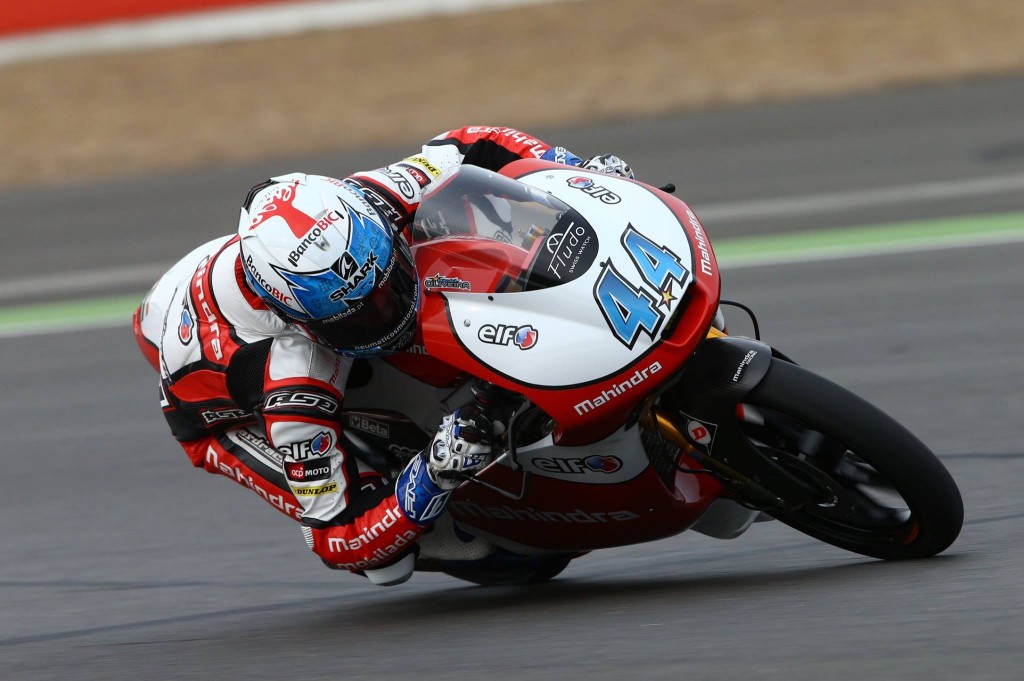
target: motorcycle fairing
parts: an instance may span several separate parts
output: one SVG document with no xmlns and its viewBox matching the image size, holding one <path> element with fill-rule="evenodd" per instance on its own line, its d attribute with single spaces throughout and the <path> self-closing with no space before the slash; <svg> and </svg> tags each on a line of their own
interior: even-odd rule
<svg viewBox="0 0 1024 681">
<path fill-rule="evenodd" d="M 526 395 L 558 423 L 553 440 L 568 447 L 601 441 L 623 423 L 642 398 L 676 372 L 704 336 L 717 308 L 720 283 L 714 257 L 699 221 L 682 201 L 639 183 L 539 161 L 517 161 L 501 172 L 522 181 L 509 188 L 554 204 L 570 204 L 598 236 L 599 252 L 583 258 L 585 271 L 575 271 L 561 283 L 539 281 L 533 272 L 550 264 L 540 255 L 549 242 L 538 237 L 528 241 L 533 225 L 492 226 L 473 200 L 456 232 L 449 221 L 440 232 L 429 195 L 421 206 L 426 222 L 416 224 L 414 251 L 418 270 L 435 282 L 455 285 L 425 289 L 420 314 L 424 344 L 429 354 L 455 367 L 503 387 Z M 607 315 L 631 290 L 650 315 L 634 334 L 617 334 Z M 539 234 L 552 237 L 566 213 L 552 209 Z M 603 299 L 599 288 L 610 277 L 618 280 Z M 488 173 L 479 168 L 463 167 L 459 174 Z M 667 284 L 670 300 L 651 284 Z M 455 187 L 458 177 L 441 186 Z M 627 309 L 619 321 L 636 313 Z"/>
<path fill-rule="evenodd" d="M 514 500 L 481 486 L 468 483 L 457 491 L 448 510 L 458 523 L 501 544 L 500 538 L 520 547 L 564 551 L 583 551 L 644 542 L 671 536 L 683 531 L 699 520 L 712 502 L 722 494 L 722 486 L 711 477 L 677 473 L 671 491 L 650 465 L 638 475 L 627 481 L 604 484 L 571 482 L 533 474 L 526 499 Z M 520 489 L 524 473 L 495 463 L 483 474 L 488 483 L 507 490 Z M 579 454 L 586 456 L 584 447 Z"/>
<path fill-rule="evenodd" d="M 694 256 L 678 217 L 663 203 L 650 200 L 650 192 L 643 186 L 615 178 L 601 177 L 598 186 L 614 192 L 620 203 L 609 205 L 580 192 L 565 198 L 574 200 L 574 207 L 585 221 L 563 219 L 543 241 L 534 245 L 528 279 L 536 279 L 535 270 L 545 274 L 555 268 L 568 277 L 572 261 L 561 264 L 552 249 L 573 251 L 565 243 L 564 232 L 580 231 L 582 238 L 597 239 L 596 254 L 589 249 L 582 252 L 593 263 L 583 271 L 572 271 L 573 278 L 562 282 L 551 276 L 544 281 L 559 283 L 539 289 L 486 295 L 474 292 L 443 291 L 452 323 L 451 331 L 474 360 L 522 385 L 544 388 L 560 388 L 587 385 L 611 378 L 646 354 L 660 342 L 659 332 L 666 319 L 676 310 L 692 280 Z M 656 300 L 655 314 L 647 328 L 635 326 L 625 341 L 590 343 L 581 348 L 579 339 L 591 337 L 615 338 L 594 293 L 599 281 L 618 275 L 641 291 L 640 301 Z M 642 278 L 640 270 L 621 243 L 624 234 L 639 233 L 685 263 L 679 278 L 667 277 L 665 297 Z M 518 179 L 557 196 L 572 191 L 567 183 L 585 176 L 574 169 L 545 170 Z M 535 341 L 526 347 L 513 334 L 495 337 L 493 329 L 534 329 Z M 583 351 L 587 361 L 566 361 Z"/>
<path fill-rule="evenodd" d="M 682 434 L 692 446 L 710 457 L 744 473 L 753 484 L 743 487 L 744 481 L 733 481 L 749 498 L 771 506 L 784 503 L 808 503 L 815 499 L 817 490 L 778 465 L 752 444 L 740 430 L 736 414 L 743 400 L 761 381 L 770 369 L 772 354 L 771 347 L 759 341 L 740 337 L 713 337 L 702 344 L 683 371 L 681 380 L 663 399 L 664 405 L 703 424 L 714 424 L 714 440 L 710 443 L 697 436 L 690 426 Z"/>
<path fill-rule="evenodd" d="M 550 434 L 537 442 L 517 447 L 515 463 L 504 457 L 498 462 L 540 476 L 581 484 L 611 485 L 629 481 L 643 473 L 650 465 L 642 446 L 639 428 L 620 429 L 607 438 L 584 448 L 557 446 Z"/>
</svg>

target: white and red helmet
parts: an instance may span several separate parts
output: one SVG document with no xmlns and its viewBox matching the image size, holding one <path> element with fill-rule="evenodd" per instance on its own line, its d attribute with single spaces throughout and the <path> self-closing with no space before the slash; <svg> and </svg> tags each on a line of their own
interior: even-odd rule
<svg viewBox="0 0 1024 681">
<path fill-rule="evenodd" d="M 401 350 L 411 342 L 414 333 L 420 285 L 408 247 L 357 188 L 335 178 L 297 173 L 273 178 L 253 188 L 243 205 L 238 229 L 243 267 L 248 285 L 270 306 L 290 322 L 302 325 L 318 342 L 340 353 L 354 356 Z"/>
</svg>

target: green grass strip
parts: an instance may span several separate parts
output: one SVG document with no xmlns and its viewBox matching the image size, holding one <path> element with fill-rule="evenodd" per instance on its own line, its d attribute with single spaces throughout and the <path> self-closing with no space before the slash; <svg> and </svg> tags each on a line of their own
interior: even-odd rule
<svg viewBox="0 0 1024 681">
<path fill-rule="evenodd" d="M 132 314 L 141 301 L 143 294 L 108 297 L 0 308 L 0 332 L 4 335 L 16 335 L 50 329 L 73 328 L 82 328 L 92 326 L 100 326 L 129 325 Z"/>
<path fill-rule="evenodd" d="M 932 248 L 985 243 L 1024 241 L 1024 213 L 1002 214 L 949 218 L 718 240 L 712 243 L 719 264 L 724 267 L 761 263 L 797 261 L 904 250 L 927 250 Z M 117 296 L 0 308 L 0 336 L 26 335 L 40 331 L 108 326 L 128 325 L 132 313 L 141 300 L 142 294 L 127 296 Z"/>
<path fill-rule="evenodd" d="M 949 218 L 791 233 L 718 240 L 712 239 L 712 245 L 719 263 L 724 266 L 740 264 L 747 260 L 786 256 L 802 260 L 811 259 L 815 255 L 853 255 L 864 252 L 877 252 L 965 244 L 1024 239 L 1024 212 L 981 216 Z"/>
</svg>

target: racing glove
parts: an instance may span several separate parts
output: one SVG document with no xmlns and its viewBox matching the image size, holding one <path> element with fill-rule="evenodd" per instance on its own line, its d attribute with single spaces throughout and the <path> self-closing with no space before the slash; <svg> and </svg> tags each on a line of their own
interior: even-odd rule
<svg viewBox="0 0 1024 681">
<path fill-rule="evenodd" d="M 635 179 L 635 176 L 630 166 L 620 158 L 611 154 L 602 154 L 586 160 L 581 167 L 585 169 L 629 179 Z"/>
<path fill-rule="evenodd" d="M 421 525 L 430 523 L 445 511 L 453 490 L 459 486 L 467 475 L 476 474 L 493 460 L 493 423 L 477 403 L 459 408 L 443 419 L 428 449 L 413 458 L 398 477 L 395 493 L 402 510 L 410 520 Z"/>
<path fill-rule="evenodd" d="M 453 489 L 459 486 L 466 475 L 474 474 L 489 464 L 493 457 L 493 423 L 478 403 L 461 407 L 443 419 L 428 451 L 428 464 L 430 477 L 443 489 Z"/>
</svg>

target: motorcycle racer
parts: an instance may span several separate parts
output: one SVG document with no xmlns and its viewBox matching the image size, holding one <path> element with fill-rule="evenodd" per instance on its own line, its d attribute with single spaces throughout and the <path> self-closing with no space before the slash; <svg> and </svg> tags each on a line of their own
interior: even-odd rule
<svg viewBox="0 0 1024 681">
<path fill-rule="evenodd" d="M 385 355 L 406 349 L 415 337 L 421 282 L 402 231 L 411 223 L 424 190 L 464 162 L 496 171 L 520 158 L 536 158 L 632 178 L 631 168 L 612 154 L 586 160 L 508 127 L 467 127 L 443 133 L 423 146 L 420 153 L 383 168 L 359 172 L 342 179 L 297 173 L 275 177 L 252 188 L 242 206 L 237 232 L 198 247 L 161 276 L 135 313 L 132 327 L 143 354 L 160 375 L 160 403 L 171 430 L 195 466 L 233 479 L 300 523 L 307 544 L 327 565 L 361 573 L 379 585 L 399 584 L 411 575 L 419 538 L 443 516 L 453 489 L 491 461 L 494 428 L 483 400 L 468 404 L 443 418 L 429 447 L 411 460 L 395 481 L 342 448 L 341 406 L 354 358 Z"/>
</svg>

